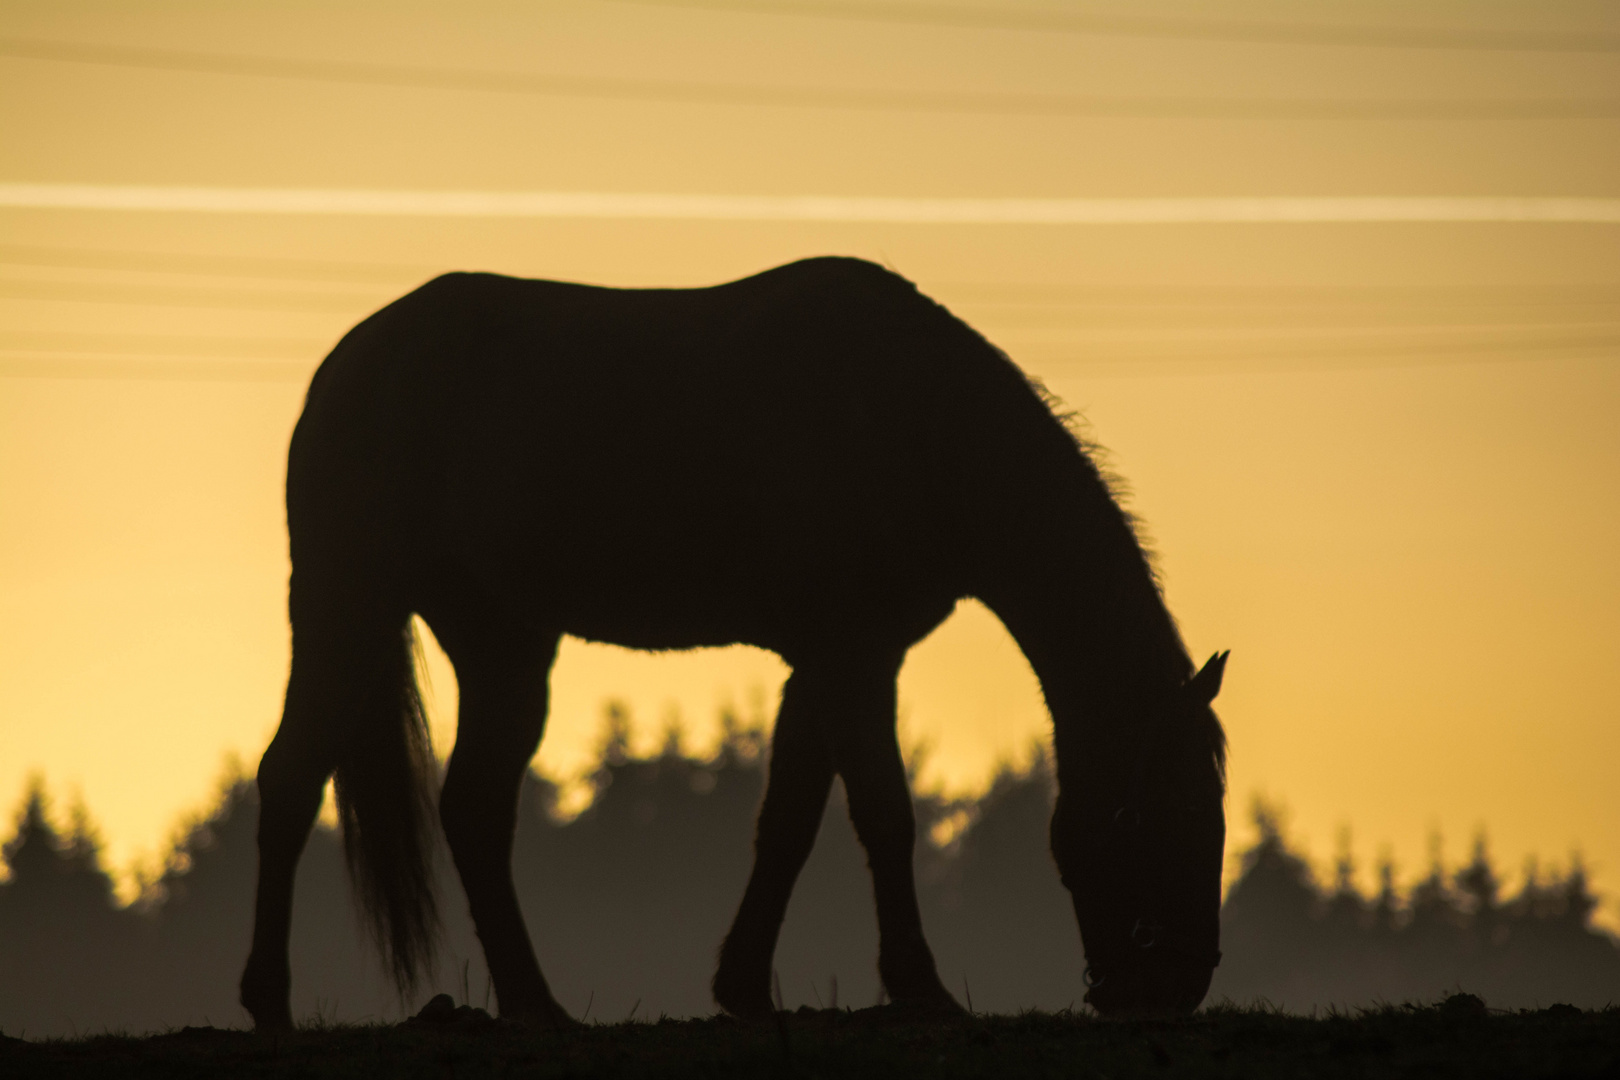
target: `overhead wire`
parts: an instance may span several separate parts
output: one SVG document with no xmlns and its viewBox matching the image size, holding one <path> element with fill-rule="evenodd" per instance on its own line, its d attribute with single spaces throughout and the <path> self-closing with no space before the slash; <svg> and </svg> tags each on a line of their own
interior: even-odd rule
<svg viewBox="0 0 1620 1080">
<path fill-rule="evenodd" d="M 1179 352 L 1142 353 L 1129 356 L 1094 354 L 1033 355 L 1033 350 L 1013 358 L 1027 371 L 1105 370 L 1144 375 L 1212 375 L 1250 373 L 1291 374 L 1349 370 L 1458 366 L 1488 362 L 1533 363 L 1580 359 L 1620 360 L 1620 333 L 1528 342 L 1429 343 L 1419 346 L 1293 348 L 1273 351 L 1235 350 L 1221 354 Z M 319 360 L 132 356 L 74 353 L 44 354 L 0 349 L 0 378 L 83 378 L 178 382 L 304 382 L 312 375 Z"/>
<path fill-rule="evenodd" d="M 1261 359 L 1290 360 L 1305 358 L 1351 356 L 1453 354 L 1531 352 L 1559 349 L 1614 349 L 1620 346 L 1620 323 L 1608 323 L 1602 332 L 1554 334 L 1494 340 L 1488 337 L 1458 338 L 1448 341 L 1431 334 L 1423 341 L 1361 341 L 1349 343 L 1302 343 L 1264 340 L 1259 345 L 1227 339 L 1216 343 L 1187 343 L 1188 348 L 1180 352 L 1141 350 L 1122 354 L 1076 357 L 1076 362 L 1130 362 L 1160 360 L 1202 360 Z M 1447 327 L 1442 329 L 1450 333 L 1483 328 Z"/>
<path fill-rule="evenodd" d="M 1222 355 L 1140 354 L 1129 357 L 1069 354 L 1039 356 L 1028 350 L 1016 358 L 1020 368 L 1045 377 L 1101 376 L 1156 377 L 1187 377 L 1240 375 L 1293 375 L 1457 368 L 1491 364 L 1540 364 L 1578 361 L 1610 363 L 1620 358 L 1620 334 L 1587 340 L 1544 342 L 1531 349 L 1519 345 L 1499 348 L 1487 343 L 1446 347 L 1330 348 L 1268 352 L 1250 351 Z"/>
<path fill-rule="evenodd" d="M 213 289 L 127 283 L 83 283 L 0 280 L 0 299 L 11 299 L 172 307 L 302 311 L 346 313 L 378 306 L 388 299 L 389 295 L 328 292 L 258 292 L 242 289 Z"/>
<path fill-rule="evenodd" d="M 442 273 L 444 268 L 417 264 L 259 256 L 227 255 L 14 244 L 0 243 L 0 265 L 19 265 L 101 270 L 125 270 L 176 274 L 291 279 L 303 281 L 363 282 L 392 284 Z"/>
<path fill-rule="evenodd" d="M 0 350 L 0 378 L 69 379 L 131 381 L 139 382 L 232 383 L 306 383 L 317 367 L 317 361 L 281 361 L 257 359 L 225 359 L 142 357 L 134 359 L 115 356 L 73 354 L 42 356 Z"/>
<path fill-rule="evenodd" d="M 918 286 L 927 293 L 979 304 L 1072 304 L 1142 302 L 1231 306 L 1237 304 L 1417 303 L 1426 304 L 1480 303 L 1495 306 L 1506 303 L 1620 303 L 1620 282 L 1585 281 L 1543 284 L 1420 284 L 1300 283 L 1229 284 L 996 281 L 944 278 L 919 279 Z M 160 249 L 0 243 L 0 267 L 15 266 L 124 271 L 149 274 L 280 279 L 307 282 L 363 280 L 368 283 L 397 284 L 434 276 L 460 263 L 398 262 L 190 252 Z"/>
<path fill-rule="evenodd" d="M 998 321 L 1051 315 L 1066 317 L 1073 311 L 1132 310 L 1149 312 L 1157 322 L 1168 309 L 1250 317 L 1256 312 L 1285 313 L 1296 320 L 1301 312 L 1375 311 L 1381 308 L 1436 310 L 1590 309 L 1620 306 L 1620 294 L 1612 290 L 1528 290 L 1526 295 L 1515 297 L 1506 290 L 1465 291 L 1461 290 L 1366 295 L 1353 290 L 1338 294 L 1316 290 L 1282 290 L 1244 294 L 1218 289 L 1178 301 L 1146 289 L 1134 294 L 1102 293 L 1059 300 L 1037 293 L 1022 298 L 974 299 L 970 293 L 936 290 L 933 294 L 955 310 L 980 311 Z M 348 313 L 376 306 L 396 293 L 201 287 L 133 282 L 31 281 L 0 277 L 0 299 L 102 304 Z"/>
<path fill-rule="evenodd" d="M 938 280 L 921 288 L 972 320 L 1030 367 L 1154 370 L 1213 373 L 1258 365 L 1271 372 L 1334 369 L 1493 359 L 1533 360 L 1608 353 L 1620 355 L 1620 287 L 1599 282 L 1536 286 L 1254 285 L 1112 285 Z M 0 268 L 225 280 L 228 287 L 143 281 L 0 279 L 0 298 L 91 304 L 330 312 L 354 317 L 392 295 L 373 291 L 287 289 L 282 283 L 401 284 L 433 272 L 427 265 L 0 244 Z M 221 336 L 41 330 L 0 332 L 0 376 L 151 379 L 165 381 L 298 381 L 306 379 L 332 339 L 262 335 Z M 249 277 L 276 282 L 255 289 Z"/>
<path fill-rule="evenodd" d="M 1581 281 L 1549 284 L 1404 284 L 1322 283 L 1225 284 L 993 281 L 931 277 L 917 282 L 923 292 L 975 304 L 1011 304 L 1174 303 L 1179 306 L 1210 305 L 1393 304 L 1599 304 L 1620 303 L 1620 282 Z M 396 285 L 441 274 L 453 264 L 186 252 L 164 249 L 91 247 L 0 243 L 0 265 L 122 271 L 150 274 L 281 279 L 307 282 L 359 280 Z"/>
<path fill-rule="evenodd" d="M 324 355 L 333 345 L 332 339 L 262 335 L 195 335 L 134 332 L 27 331 L 0 331 L 0 352 L 74 355 L 133 356 L 297 360 Z"/>
<path fill-rule="evenodd" d="M 1184 96 L 1062 95 L 787 87 L 708 82 L 498 72 L 352 61 L 305 59 L 0 37 L 0 57 L 174 72 L 269 78 L 339 84 L 698 104 L 1085 118 L 1221 120 L 1607 120 L 1620 118 L 1620 97 L 1517 98 L 1212 98 Z"/>
<path fill-rule="evenodd" d="M 879 0 L 772 0 L 767 4 L 748 0 L 610 0 L 625 5 L 771 16 L 793 16 L 950 27 L 1263 44 L 1568 53 L 1620 53 L 1620 34 L 1585 31 L 1533 31 L 1476 27 L 1386 26 L 1198 18 L 1007 5 L 998 6 L 883 2 Z"/>
<path fill-rule="evenodd" d="M 1620 320 L 1605 323 L 1404 327 L 1389 331 L 1345 335 L 1341 327 L 1305 334 L 1173 340 L 1143 334 L 1135 343 L 1119 336 L 1105 342 L 1023 340 L 1016 331 L 981 326 L 1026 369 L 1113 368 L 1149 373 L 1171 366 L 1184 373 L 1215 374 L 1257 365 L 1279 373 L 1398 363 L 1402 367 L 1492 361 L 1526 362 L 1578 358 L 1620 359 Z M 143 342 L 140 335 L 107 335 L 103 341 L 65 340 L 55 345 L 37 335 L 30 341 L 0 339 L 0 377 L 85 377 L 278 381 L 307 379 L 329 347 L 325 342 L 265 339 L 261 348 L 251 339 Z M 1343 335 L 1359 339 L 1324 341 L 1324 337 Z"/>
<path fill-rule="evenodd" d="M 1620 284 L 1583 283 L 1559 285 L 1327 285 L 1305 284 L 1263 285 L 1074 285 L 1039 283 L 996 283 L 935 281 L 923 290 L 957 305 L 995 309 L 1101 307 L 1122 308 L 1145 307 L 1159 309 L 1172 304 L 1183 309 L 1247 310 L 1257 308 L 1288 310 L 1359 307 L 1447 309 L 1456 308 L 1592 307 L 1620 305 Z"/>
<path fill-rule="evenodd" d="M 757 105 L 1043 115 L 1185 118 L 1504 119 L 1608 119 L 1620 117 L 1620 98 L 1468 99 L 1222 99 L 876 91 L 547 75 L 0 38 L 0 57 L 163 70 L 354 84 L 550 95 Z M 724 0 L 616 0 L 646 6 L 974 27 L 1165 38 L 1294 44 L 1603 53 L 1620 51 L 1620 36 L 1599 34 L 1173 19 L 1149 15 L 832 0 L 792 0 L 766 5 Z M 167 261 L 166 273 L 389 283 L 430 270 L 402 265 L 34 248 L 0 244 L 0 261 L 85 269 L 150 269 Z M 169 306 L 348 312 L 374 299 L 360 294 L 256 291 L 122 283 L 0 282 L 0 297 Z M 112 371 L 104 365 L 137 356 L 150 364 L 227 364 L 207 377 L 303 378 L 312 361 L 255 359 L 256 369 L 223 358 L 156 356 L 149 350 L 21 349 L 0 347 L 0 374 L 74 358 L 81 371 Z M 1544 349 L 1615 349 L 1620 339 L 1611 333 L 1532 340 L 1433 342 L 1416 347 L 1431 353 L 1474 355 Z M 1345 347 L 1285 350 L 1291 357 L 1368 355 L 1368 342 Z M 1415 346 L 1386 342 L 1386 355 L 1405 354 Z M 217 349 L 225 340 L 205 346 L 199 338 L 183 348 Z M 1099 358 L 1072 358 L 1081 363 L 1107 362 Z M 1550 301 L 1568 306 L 1585 300 Z"/>
</svg>

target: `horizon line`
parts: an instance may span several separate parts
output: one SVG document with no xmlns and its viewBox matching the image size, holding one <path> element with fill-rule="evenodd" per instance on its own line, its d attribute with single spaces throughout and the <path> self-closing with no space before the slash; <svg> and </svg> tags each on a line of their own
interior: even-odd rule
<svg viewBox="0 0 1620 1080">
<path fill-rule="evenodd" d="M 1620 197 L 1540 196 L 1248 196 L 1024 198 L 701 194 L 569 191 L 414 190 L 49 183 L 0 183 L 0 208 L 282 215 L 804 222 L 963 225 L 1353 224 L 1358 223 L 1525 223 L 1620 224 Z"/>
</svg>

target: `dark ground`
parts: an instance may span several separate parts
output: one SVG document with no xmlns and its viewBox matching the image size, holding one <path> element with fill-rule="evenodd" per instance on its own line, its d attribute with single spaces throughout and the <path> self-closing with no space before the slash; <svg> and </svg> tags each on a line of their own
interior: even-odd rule
<svg viewBox="0 0 1620 1080">
<path fill-rule="evenodd" d="M 539 1032 L 489 1019 L 481 1011 L 465 1008 L 440 1022 L 309 1029 L 278 1039 L 237 1031 L 191 1028 L 145 1038 L 109 1036 L 39 1042 L 0 1040 L 0 1074 L 9 1077 L 161 1076 L 304 1077 L 756 1077 L 1030 1076 L 1035 1077 L 1511 1077 L 1620 1076 L 1620 1009 L 1584 1012 L 1568 1005 L 1520 1012 L 1489 1010 L 1471 995 L 1457 995 L 1434 1007 L 1399 1006 L 1305 1018 L 1257 1010 L 1213 1009 L 1181 1022 L 1107 1022 L 1071 1012 L 976 1017 L 947 1022 L 907 1017 L 888 1007 L 851 1011 L 801 1009 L 771 1022 L 745 1024 L 725 1018 L 590 1025 L 565 1033 Z"/>
</svg>

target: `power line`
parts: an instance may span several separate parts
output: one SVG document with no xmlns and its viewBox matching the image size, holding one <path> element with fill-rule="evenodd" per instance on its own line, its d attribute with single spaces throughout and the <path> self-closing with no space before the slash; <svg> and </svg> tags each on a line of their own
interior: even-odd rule
<svg viewBox="0 0 1620 1080">
<path fill-rule="evenodd" d="M 1084 355 L 1069 354 L 1040 360 L 1030 355 L 1036 348 L 1011 341 L 1008 345 L 1024 354 L 1014 357 L 1024 369 L 1041 370 L 1051 366 L 1072 369 L 1105 367 L 1143 373 L 1149 368 L 1175 366 L 1178 374 L 1221 374 L 1239 370 L 1256 370 L 1276 374 L 1386 367 L 1441 367 L 1486 362 L 1526 363 L 1576 359 L 1620 360 L 1620 334 L 1597 334 L 1536 340 L 1392 343 L 1379 347 L 1368 345 L 1289 347 L 1285 348 L 1142 352 L 1126 355 L 1099 353 Z"/>
<path fill-rule="evenodd" d="M 1244 302 L 1220 292 L 1195 300 L 1136 299 L 1124 301 L 1104 299 L 986 301 L 935 291 L 934 296 L 958 312 L 978 312 L 987 325 L 1030 324 L 1031 320 L 1075 323 L 1078 314 L 1088 326 L 1121 325 L 1099 322 L 1099 314 L 1123 310 L 1149 318 L 1158 324 L 1219 316 L 1220 326 L 1252 326 L 1261 319 L 1284 319 L 1284 326 L 1313 325 L 1312 316 L 1360 316 L 1363 325 L 1393 310 L 1410 313 L 1455 310 L 1500 312 L 1609 310 L 1620 304 L 1620 295 L 1567 294 L 1549 299 L 1530 296 L 1518 300 L 1499 292 L 1450 298 L 1414 296 L 1405 300 L 1352 298 L 1335 300 L 1289 298 Z M 131 283 L 11 280 L 0 280 L 0 299 L 42 300 L 65 303 L 243 310 L 302 311 L 356 315 L 375 308 L 391 296 L 380 296 L 177 287 Z M 1394 323 L 1395 328 L 1419 331 L 1586 324 L 1588 320 L 1552 319 L 1521 320 L 1486 323 Z M 1333 326 L 1317 331 L 1350 330 L 1348 326 Z"/>
<path fill-rule="evenodd" d="M 0 280 L 0 299 L 39 300 L 61 302 L 249 310 L 285 310 L 353 314 L 372 309 L 391 299 L 392 295 L 257 291 L 238 289 L 185 288 L 162 285 L 42 281 Z"/>
<path fill-rule="evenodd" d="M 1553 284 L 1127 284 L 930 280 L 918 282 L 923 291 L 958 308 L 1005 314 L 1082 311 L 1148 311 L 1158 317 L 1167 312 L 1215 312 L 1248 318 L 1258 311 L 1294 315 L 1331 311 L 1487 309 L 1492 311 L 1610 307 L 1620 305 L 1620 283 L 1580 282 Z M 0 244 L 0 267 L 7 266 L 238 279 L 402 285 L 445 272 L 449 264 L 405 264 L 265 256 L 197 254 L 162 251 Z M 310 298 L 324 309 L 330 301 L 373 301 L 383 293 L 249 291 L 128 282 L 82 281 L 49 277 L 43 280 L 0 278 L 0 290 L 14 284 L 19 291 L 13 298 L 58 300 L 80 291 L 88 302 L 131 302 L 203 299 L 205 306 L 242 299 L 300 302 Z M 245 340 L 185 338 L 190 341 Z"/>
<path fill-rule="evenodd" d="M 121 332 L 46 331 L 0 331 L 0 352 L 22 354 L 176 358 L 220 358 L 270 360 L 308 360 L 325 356 L 336 339 L 298 338 L 263 335 L 237 336 L 215 336 Z"/>
<path fill-rule="evenodd" d="M 1180 356 L 1205 356 L 1212 359 L 1245 356 L 1292 357 L 1354 355 L 1369 353 L 1509 351 L 1557 348 L 1612 348 L 1620 345 L 1620 324 L 1609 321 L 1593 323 L 1496 325 L 1464 325 L 1388 327 L 1324 327 L 1313 333 L 1188 336 L 1136 335 L 1136 343 L 1117 335 L 1105 339 L 1108 348 L 1139 344 L 1150 349 L 1176 347 Z M 1029 340 L 1019 343 L 1016 331 L 998 337 L 1019 347 L 1078 343 Z M 1159 354 L 1132 350 L 1112 359 L 1149 359 Z M 1087 347 L 1103 348 L 1102 343 L 1086 342 Z"/>
<path fill-rule="evenodd" d="M 1322 316 L 1388 322 L 1389 316 L 1453 311 L 1510 313 L 1610 311 L 1620 304 L 1620 287 L 1598 285 L 1541 287 L 1225 286 L 1180 287 L 1148 286 L 1079 287 L 924 282 L 924 291 L 957 310 L 997 324 L 1084 320 L 1087 326 L 1120 325 L 1119 315 L 1149 317 L 1155 322 L 1216 319 L 1220 326 L 1242 326 L 1282 320 L 1282 325 L 1319 325 Z M 382 303 L 395 293 L 306 291 L 76 280 L 0 278 L 0 298 L 94 304 L 357 313 Z M 1487 324 L 1467 323 L 1464 327 L 1572 324 L 1569 319 L 1521 319 Z M 119 253 L 118 270 L 139 270 L 143 261 L 138 253 Z M 163 341 L 218 342 L 251 340 L 173 336 Z M 1459 324 L 1396 322 L 1392 325 L 1445 329 Z M 71 257 L 65 261 L 76 266 L 101 260 Z M 85 340 L 107 336 L 75 334 Z M 0 334 L 1 342 L 16 334 Z"/>
<path fill-rule="evenodd" d="M 0 207 L 42 209 L 205 213 L 740 222 L 798 222 L 930 225 L 1070 225 L 1101 226 L 1143 225 L 1509 223 L 1620 224 L 1620 198 L 1575 196 L 1365 196 L 934 197 L 549 191 L 470 191 L 373 189 L 249 188 L 207 186 L 0 182 Z"/>
<path fill-rule="evenodd" d="M 1620 281 L 1546 284 L 1235 284 L 1051 282 L 932 279 L 918 282 L 925 293 L 970 306 L 1087 306 L 1092 305 L 1270 307 L 1365 305 L 1487 306 L 1492 308 L 1536 306 L 1607 305 L 1620 303 Z M 238 278 L 271 278 L 295 281 L 356 281 L 392 285 L 441 274 L 465 261 L 455 260 L 439 264 L 362 261 L 271 256 L 9 244 L 0 243 L 0 265 L 27 266 Z"/>
<path fill-rule="evenodd" d="M 1330 343 L 1336 348 L 1391 344 L 1422 349 L 1432 341 L 1451 346 L 1459 341 L 1486 340 L 1495 347 L 1527 342 L 1533 345 L 1576 338 L 1585 342 L 1590 334 L 1620 334 L 1620 322 L 1613 318 L 1528 320 L 1488 322 L 1332 322 L 1300 323 L 1247 321 L 1222 323 L 1161 317 L 1110 323 L 1097 320 L 978 320 L 974 323 L 993 340 L 1080 344 L 1102 348 L 1168 346 L 1214 352 L 1274 346 L 1284 350 Z"/>
<path fill-rule="evenodd" d="M 73 269 L 110 270 L 235 277 L 391 284 L 441 273 L 445 269 L 416 264 L 401 264 L 258 256 L 249 256 L 0 244 L 0 265 L 46 266 Z"/>
<path fill-rule="evenodd" d="M 1448 299 L 1465 298 L 1562 300 L 1570 297 L 1620 301 L 1620 280 L 1546 283 L 1411 283 L 1389 284 L 1296 282 L 1274 283 L 1221 283 L 1157 282 L 1147 283 L 1004 281 L 934 279 L 927 283 L 929 289 L 972 293 L 987 298 L 1112 299 L 1183 298 L 1227 304 L 1281 299 L 1291 303 L 1343 299 L 1383 302 L 1394 299 Z"/>
<path fill-rule="evenodd" d="M 208 359 L 185 357 L 140 357 L 128 358 L 98 354 L 60 354 L 45 356 L 0 350 L 0 378 L 119 380 L 149 382 L 301 383 L 309 380 L 317 365 L 312 361 L 295 361 Z"/>
<path fill-rule="evenodd" d="M 1175 321 L 1179 312 L 1155 310 L 1142 313 L 1147 319 L 1106 323 L 1093 317 L 1032 323 L 1026 320 L 989 318 L 974 320 L 993 336 L 1032 330 L 1070 331 L 1107 344 L 1179 344 L 1205 350 L 1237 345 L 1247 348 L 1258 342 L 1287 346 L 1328 338 L 1364 342 L 1406 336 L 1415 343 L 1461 335 L 1486 335 L 1509 345 L 1520 340 L 1519 335 L 1550 332 L 1579 335 L 1620 333 L 1620 320 L 1612 318 L 1498 320 L 1489 322 L 1281 322 L 1250 319 L 1215 324 Z M 0 351 L 143 356 L 229 356 L 276 359 L 320 356 L 330 349 L 334 339 L 257 336 L 235 337 L 132 333 L 88 333 L 68 331 L 14 331 L 0 334 Z M 1529 344 L 1545 343 L 1549 338 L 1531 337 Z"/>
<path fill-rule="evenodd" d="M 990 283 L 935 281 L 921 287 L 932 296 L 960 306 L 993 310 L 1024 309 L 1122 308 L 1160 310 L 1171 308 L 1248 312 L 1254 310 L 1298 311 L 1382 308 L 1413 309 L 1487 308 L 1493 310 L 1534 308 L 1607 307 L 1620 304 L 1620 284 L 1519 285 L 1060 285 L 1044 283 Z"/>
<path fill-rule="evenodd" d="M 1225 371 L 1234 363 L 1281 371 L 1374 366 L 1418 366 L 1493 358 L 1520 361 L 1620 352 L 1620 323 L 1606 316 L 1620 301 L 1620 291 L 1613 284 L 1388 286 L 1384 285 L 1096 285 L 939 281 L 923 287 L 961 311 L 983 311 L 972 318 L 1029 365 L 1127 368 L 1178 365 L 1188 373 Z M 0 376 L 220 382 L 296 382 L 306 379 L 331 339 L 62 331 L 0 332 Z M 343 310 L 366 297 L 247 289 L 189 289 L 164 286 L 16 280 L 0 283 L 0 295 L 98 303 L 297 309 Z M 0 262 L 140 271 L 155 263 L 171 273 L 177 258 L 184 273 L 293 272 L 393 272 L 392 264 L 0 245 Z M 1410 321 L 1410 317 L 1459 310 L 1499 315 L 1491 321 Z M 1057 331 L 1065 340 L 1019 339 L 1029 329 Z M 1534 318 L 1548 311 L 1587 316 L 1583 318 Z M 1034 359 L 1056 348 L 1067 355 Z M 1124 307 L 1126 318 L 1106 318 Z M 1220 326 L 1202 326 L 1214 314 Z"/>
<path fill-rule="evenodd" d="M 1025 368 L 1064 367 L 1119 367 L 1143 369 L 1158 365 L 1180 365 L 1185 374 L 1227 372 L 1232 364 L 1261 365 L 1273 373 L 1309 372 L 1372 361 L 1374 366 L 1390 366 L 1389 361 L 1404 357 L 1401 367 L 1468 363 L 1490 360 L 1525 362 L 1590 357 L 1620 358 L 1620 334 L 1607 327 L 1603 333 L 1584 332 L 1508 338 L 1479 337 L 1411 342 L 1369 341 L 1340 344 L 1267 342 L 1263 345 L 1227 341 L 1217 348 L 1206 342 L 1188 343 L 1185 348 L 1125 352 L 1101 350 L 1075 356 L 1072 345 L 1061 346 L 1069 355 L 1038 359 L 1027 354 L 1051 348 L 1051 344 L 1009 342 Z M 305 381 L 314 371 L 316 360 L 190 355 L 158 355 L 142 352 L 39 348 L 18 350 L 0 345 L 0 377 L 129 379 L 137 381 L 268 382 Z"/>
<path fill-rule="evenodd" d="M 1310 98 L 1208 98 L 1185 96 L 1098 96 L 859 90 L 509 73 L 358 62 L 296 59 L 0 37 L 0 56 L 39 61 L 79 63 L 160 71 L 269 78 L 337 84 L 694 104 L 1111 119 L 1268 120 L 1607 120 L 1620 118 L 1620 98 L 1602 97 L 1522 99 L 1508 98 L 1404 99 Z"/>
<path fill-rule="evenodd" d="M 1610 53 L 1620 51 L 1620 36 L 1605 33 L 1502 30 L 1485 28 L 1403 27 L 1204 19 L 1029 8 L 878 2 L 867 0 L 773 0 L 768 4 L 745 0 L 615 0 L 638 6 L 766 15 L 780 15 L 950 27 L 1266 44 L 1498 51 L 1536 51 L 1562 53 Z"/>
<path fill-rule="evenodd" d="M 1554 284 L 1235 284 L 1051 282 L 930 279 L 917 283 L 925 293 L 968 306 L 1104 306 L 1263 307 L 1287 308 L 1356 305 L 1486 306 L 1491 308 L 1541 306 L 1584 306 L 1620 304 L 1620 282 L 1574 282 Z M 159 250 L 0 244 L 0 266 L 8 265 L 241 278 L 271 278 L 295 281 L 356 281 L 392 285 L 441 274 L 461 259 L 440 264 L 397 263 L 229 254 L 205 254 Z"/>
</svg>

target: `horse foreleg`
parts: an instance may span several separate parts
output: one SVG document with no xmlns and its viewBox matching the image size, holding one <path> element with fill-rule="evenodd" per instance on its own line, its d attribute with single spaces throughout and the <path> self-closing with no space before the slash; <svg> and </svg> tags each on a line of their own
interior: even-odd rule
<svg viewBox="0 0 1620 1080">
<path fill-rule="evenodd" d="M 440 817 L 483 949 L 502 1017 L 560 1027 L 575 1023 L 553 996 L 539 967 L 519 905 L 510 869 L 521 780 L 540 742 L 547 709 L 546 677 L 552 654 L 495 664 L 481 658 L 476 664 L 464 658 L 456 665 L 461 691 L 457 738 L 441 795 Z"/>
<path fill-rule="evenodd" d="M 848 696 L 832 728 L 837 768 L 845 783 L 851 820 L 866 851 L 873 881 L 880 933 L 879 974 L 891 999 L 900 1004 L 960 1012 L 960 1007 L 938 978 L 935 960 L 923 934 L 914 878 L 915 821 L 909 786 L 895 730 L 895 684 L 891 675 L 881 681 L 864 679 L 851 683 Z"/>
<path fill-rule="evenodd" d="M 240 1000 L 261 1033 L 291 1030 L 289 941 L 295 870 L 320 807 L 324 786 L 333 766 L 318 719 L 319 694 L 310 676 L 308 660 L 294 659 L 283 720 L 261 762 L 258 773 L 259 819 L 257 836 L 259 861 L 251 951 L 240 984 Z"/>
<path fill-rule="evenodd" d="M 715 1001 L 730 1014 L 747 1017 L 767 1015 L 772 1011 L 770 977 L 775 947 L 794 883 L 809 855 L 817 835 L 834 774 L 833 759 L 821 728 L 825 702 L 814 674 L 797 670 L 787 681 L 772 740 L 767 792 L 758 818 L 754 865 L 743 899 L 723 945 L 712 987 Z"/>
</svg>

